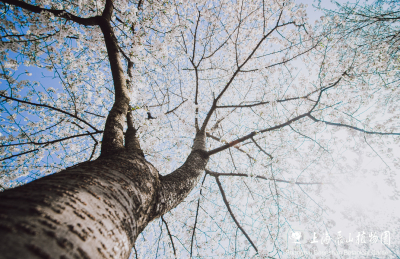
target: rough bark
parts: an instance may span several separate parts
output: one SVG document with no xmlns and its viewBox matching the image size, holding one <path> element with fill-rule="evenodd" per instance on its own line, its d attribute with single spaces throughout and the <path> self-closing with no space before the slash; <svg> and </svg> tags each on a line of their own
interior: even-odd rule
<svg viewBox="0 0 400 259">
<path fill-rule="evenodd" d="M 160 182 L 157 170 L 142 157 L 135 154 L 121 153 L 116 155 L 80 164 L 74 167 L 0 194 L 0 227 L 2 234 L 0 238 L 0 253 L 3 258 L 127 258 L 137 236 L 154 217 L 153 209 Z"/>
<path fill-rule="evenodd" d="M 204 139 L 199 141 L 204 135 L 197 136 L 193 150 L 184 164 L 169 175 L 163 177 L 159 175 L 157 170 L 138 152 L 132 152 L 127 148 L 121 152 L 89 162 L 85 162 L 52 175 L 40 179 L 23 186 L 0 193 L 0 258 L 58 258 L 62 259 L 71 258 L 128 258 L 132 247 L 137 237 L 150 222 L 178 205 L 187 196 L 197 183 L 208 161 L 208 157 L 204 149 Z"/>
</svg>

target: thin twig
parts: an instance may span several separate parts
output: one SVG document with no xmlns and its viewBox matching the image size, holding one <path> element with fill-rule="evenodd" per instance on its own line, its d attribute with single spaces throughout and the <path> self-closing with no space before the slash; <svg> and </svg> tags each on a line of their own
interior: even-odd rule
<svg viewBox="0 0 400 259">
<path fill-rule="evenodd" d="M 265 150 L 260 147 L 262 146 L 258 146 L 260 145 L 255 141 L 253 137 L 251 137 L 251 139 L 256 146 L 265 154 L 272 160 L 273 159 L 272 155 L 271 155 L 265 151 Z"/>
</svg>

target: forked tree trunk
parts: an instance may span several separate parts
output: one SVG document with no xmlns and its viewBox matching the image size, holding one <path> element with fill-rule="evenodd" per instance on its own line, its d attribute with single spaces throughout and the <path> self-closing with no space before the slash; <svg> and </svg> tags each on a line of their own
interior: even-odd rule
<svg viewBox="0 0 400 259">
<path fill-rule="evenodd" d="M 106 157 L 101 157 L 95 161 L 82 163 L 52 175 L 40 179 L 23 186 L 0 193 L 0 258 L 20 259 L 31 258 L 58 258 L 62 259 L 71 258 L 95 259 L 108 258 L 128 258 L 131 250 L 137 237 L 151 220 L 162 215 L 180 203 L 189 193 L 197 183 L 204 169 L 208 159 L 204 152 L 195 149 L 189 156 L 184 165 L 168 176 L 161 177 L 156 169 L 139 154 L 125 151 Z"/>
</svg>

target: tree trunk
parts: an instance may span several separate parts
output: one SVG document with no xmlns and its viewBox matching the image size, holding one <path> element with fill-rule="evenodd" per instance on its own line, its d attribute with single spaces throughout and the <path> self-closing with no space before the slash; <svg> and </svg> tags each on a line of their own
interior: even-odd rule
<svg viewBox="0 0 400 259">
<path fill-rule="evenodd" d="M 189 156 L 187 160 L 179 169 L 167 176 L 163 177 L 159 175 L 157 170 L 138 153 L 125 151 L 90 162 L 85 162 L 52 175 L 40 179 L 23 186 L 0 193 L 0 257 L 13 259 L 20 258 L 58 258 L 62 259 L 71 258 L 128 258 L 132 247 L 137 237 L 149 222 L 165 213 L 179 204 L 190 192 L 197 183 L 209 159 L 204 151 L 195 149 Z"/>
</svg>

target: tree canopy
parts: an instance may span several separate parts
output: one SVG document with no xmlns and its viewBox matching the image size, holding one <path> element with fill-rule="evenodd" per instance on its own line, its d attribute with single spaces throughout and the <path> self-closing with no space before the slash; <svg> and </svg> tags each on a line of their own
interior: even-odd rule
<svg viewBox="0 0 400 259">
<path fill-rule="evenodd" d="M 324 218 L 330 206 L 324 202 L 322 192 L 340 178 L 352 176 L 354 170 L 346 160 L 347 150 L 369 157 L 378 157 L 389 165 L 382 171 L 388 181 L 395 182 L 394 169 L 399 169 L 399 159 L 390 147 L 400 142 L 399 115 L 399 9 L 396 1 L 379 1 L 369 5 L 359 2 L 340 6 L 335 11 L 325 10 L 325 16 L 313 23 L 308 21 L 305 5 L 288 0 L 254 1 L 128 1 L 41 1 L 1 0 L 0 49 L 1 158 L 0 187 L 6 190 L 85 161 L 97 159 L 102 151 L 107 152 L 103 136 L 107 116 L 123 90 L 130 96 L 129 109 L 145 158 L 155 166 L 161 175 L 167 175 L 183 163 L 191 151 L 193 140 L 198 132 L 205 132 L 207 138 L 206 149 L 210 159 L 200 182 L 182 204 L 152 223 L 139 237 L 133 252 L 137 257 L 148 258 L 229 257 L 250 258 L 255 255 L 284 258 L 289 243 L 288 232 L 298 227 L 323 234 L 335 223 Z M 124 77 L 116 77 L 112 59 L 119 55 Z M 100 17 L 108 16 L 110 23 L 108 28 Z M 390 197 L 399 199 L 396 185 Z M 125 88 L 114 88 L 117 81 Z M 120 132 L 127 132 L 126 122 Z M 111 44 L 116 52 L 110 55 Z M 329 243 L 327 247 L 333 248 L 337 244 Z"/>
</svg>

